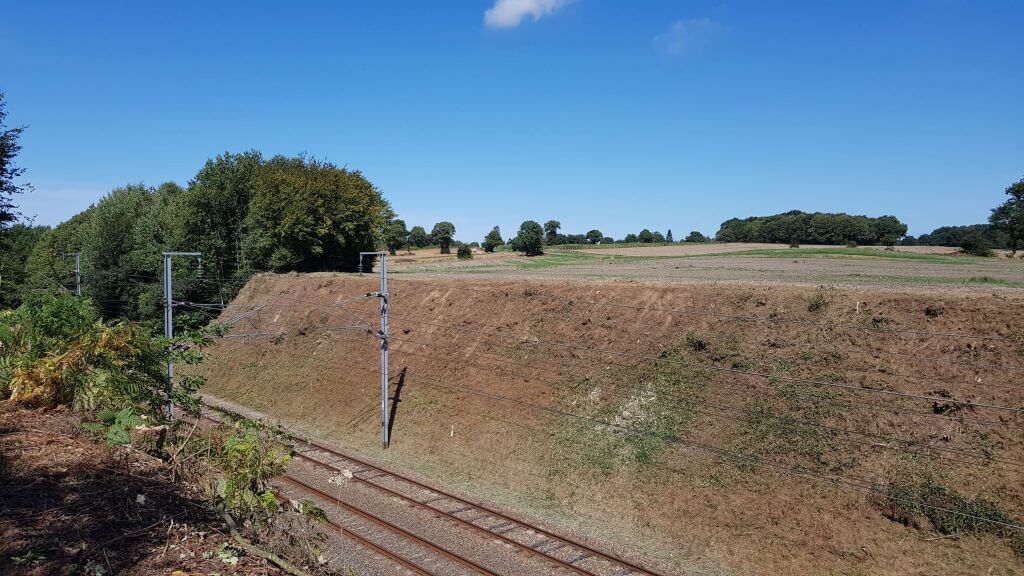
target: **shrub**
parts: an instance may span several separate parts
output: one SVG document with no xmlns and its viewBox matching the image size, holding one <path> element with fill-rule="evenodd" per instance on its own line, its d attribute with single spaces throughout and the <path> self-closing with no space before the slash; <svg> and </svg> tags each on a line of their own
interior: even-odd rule
<svg viewBox="0 0 1024 576">
<path fill-rule="evenodd" d="M 857 248 L 858 246 L 857 242 L 855 241 L 850 240 L 846 241 L 845 246 L 848 248 Z"/>
<path fill-rule="evenodd" d="M 964 254 L 981 257 L 990 257 L 994 255 L 993 251 L 989 242 L 983 238 L 980 234 L 970 234 L 961 241 L 960 248 Z"/>
<path fill-rule="evenodd" d="M 830 306 L 832 302 L 832 296 L 827 289 L 823 287 L 819 287 L 814 293 L 808 306 L 808 311 L 815 313 L 822 312 Z"/>
<path fill-rule="evenodd" d="M 235 424 L 234 428 L 228 435 L 213 438 L 213 461 L 224 471 L 224 476 L 218 482 L 215 489 L 216 496 L 223 501 L 225 506 L 239 520 L 258 520 L 266 517 L 276 509 L 276 501 L 269 485 L 270 479 L 283 473 L 291 457 L 282 447 L 278 439 L 265 429 L 254 423 L 244 420 Z"/>
<path fill-rule="evenodd" d="M 457 251 L 457 259 L 473 259 L 473 254 L 472 249 L 469 245 L 465 244 L 459 244 Z"/>
<path fill-rule="evenodd" d="M 708 347 L 708 341 L 694 333 L 688 333 L 685 339 L 686 345 L 693 350 L 697 352 L 707 351 Z"/>
</svg>

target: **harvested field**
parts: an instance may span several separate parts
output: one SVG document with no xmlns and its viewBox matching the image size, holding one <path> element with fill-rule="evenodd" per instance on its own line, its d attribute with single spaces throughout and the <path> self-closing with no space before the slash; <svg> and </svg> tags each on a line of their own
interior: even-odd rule
<svg viewBox="0 0 1024 576">
<path fill-rule="evenodd" d="M 1024 259 L 981 258 L 916 251 L 888 252 L 880 249 L 819 247 L 782 249 L 775 245 L 772 249 L 743 249 L 717 254 L 686 253 L 687 246 L 673 247 L 627 248 L 631 255 L 616 255 L 614 249 L 592 250 L 551 251 L 545 255 L 531 258 L 507 254 L 501 258 L 459 261 L 452 257 L 440 258 L 427 262 L 397 263 L 392 270 L 397 275 L 437 276 L 464 275 L 491 279 L 544 278 L 596 280 L 632 280 L 648 283 L 720 283 L 762 285 L 830 286 L 885 290 L 911 286 L 938 294 L 954 289 L 980 289 L 991 290 L 1024 288 Z M 674 254 L 663 254 L 670 249 Z"/>
<path fill-rule="evenodd" d="M 256 276 L 221 318 L 235 321 L 234 335 L 215 346 L 203 371 L 210 379 L 209 392 L 271 414 L 299 428 L 491 501 L 509 505 L 624 549 L 673 567 L 680 573 L 1015 574 L 1024 570 L 1015 533 L 983 522 L 951 522 L 976 515 L 1012 525 L 1024 519 L 1021 374 L 1024 370 L 1024 294 L 1008 286 L 938 291 L 683 283 L 487 278 L 458 274 L 417 277 L 407 269 L 391 282 L 393 446 L 380 453 L 377 340 L 365 332 L 375 322 L 377 301 L 361 296 L 376 288 L 376 278 L 329 274 Z M 910 501 L 953 507 L 955 513 L 893 505 Z"/>
</svg>

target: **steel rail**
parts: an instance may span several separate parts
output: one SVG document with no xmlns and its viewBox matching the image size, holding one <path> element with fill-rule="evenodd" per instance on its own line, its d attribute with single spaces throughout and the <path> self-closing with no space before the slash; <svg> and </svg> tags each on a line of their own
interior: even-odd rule
<svg viewBox="0 0 1024 576">
<path fill-rule="evenodd" d="M 352 462 L 367 469 L 381 473 L 464 505 L 478 509 L 497 519 L 503 520 L 502 524 L 513 523 L 519 527 L 539 534 L 551 541 L 576 548 L 592 557 L 596 557 L 608 563 L 616 564 L 633 572 L 650 576 L 661 576 L 655 572 L 614 555 L 603 552 L 574 540 L 553 533 L 480 504 L 428 485 L 408 477 L 393 472 L 312 441 L 291 436 L 295 440 L 318 450 Z M 353 474 L 353 478 L 382 491 L 437 514 L 443 515 L 480 532 L 542 557 L 574 572 L 588 576 L 597 576 L 595 573 L 496 532 L 459 517 L 386 487 Z M 295 452 L 299 457 L 339 472 L 339 467 L 315 459 L 301 452 Z"/>
</svg>

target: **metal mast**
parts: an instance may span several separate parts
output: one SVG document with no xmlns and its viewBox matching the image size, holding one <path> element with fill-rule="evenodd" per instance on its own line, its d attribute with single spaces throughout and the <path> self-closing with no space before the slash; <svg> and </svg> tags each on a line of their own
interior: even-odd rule
<svg viewBox="0 0 1024 576">
<path fill-rule="evenodd" d="M 163 252 L 164 282 L 164 297 L 165 305 L 164 309 L 165 337 L 170 341 L 174 336 L 173 317 L 173 309 L 174 305 L 172 297 L 173 293 L 172 258 L 176 256 L 189 257 L 197 257 L 201 259 L 201 252 Z M 169 356 L 167 362 L 167 392 L 168 396 L 167 411 L 168 420 L 173 420 L 173 401 L 171 397 L 173 390 L 174 366 L 173 361 Z"/>
<path fill-rule="evenodd" d="M 62 256 L 66 258 L 74 256 L 75 262 L 75 267 L 74 271 L 75 277 L 75 292 L 76 296 L 81 296 L 81 270 L 80 259 L 81 255 L 80 251 L 75 253 L 66 253 Z"/>
<path fill-rule="evenodd" d="M 388 300 L 387 273 L 387 252 L 360 252 L 360 274 L 362 270 L 362 257 L 371 255 L 379 257 L 381 262 L 380 273 L 380 291 L 368 294 L 381 299 L 380 313 L 381 317 L 381 326 L 377 335 L 381 342 L 380 353 L 381 389 L 381 430 L 382 448 L 387 449 L 390 440 L 388 426 L 389 414 L 388 401 Z"/>
</svg>

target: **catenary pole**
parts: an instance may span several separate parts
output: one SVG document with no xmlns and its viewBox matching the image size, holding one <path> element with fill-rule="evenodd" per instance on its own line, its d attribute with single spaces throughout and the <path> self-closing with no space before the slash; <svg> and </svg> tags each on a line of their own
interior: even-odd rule
<svg viewBox="0 0 1024 576">
<path fill-rule="evenodd" d="M 360 252 L 360 273 L 362 273 L 362 260 L 364 256 L 375 256 L 380 258 L 381 265 L 380 270 L 380 288 L 379 292 L 368 294 L 380 298 L 381 304 L 380 308 L 381 326 L 377 335 L 381 341 L 380 353 L 381 389 L 381 430 L 382 448 L 386 449 L 389 445 L 390 439 L 388 424 L 389 417 L 388 398 L 388 366 L 389 362 L 388 353 L 388 303 L 387 268 L 387 252 Z"/>
<path fill-rule="evenodd" d="M 75 290 L 76 296 L 81 296 L 81 255 L 80 251 L 75 253 L 66 253 L 62 255 L 65 257 L 74 257 L 75 261 L 75 267 L 74 271 L 75 277 Z"/>
<path fill-rule="evenodd" d="M 182 257 L 197 257 L 201 259 L 202 255 L 198 252 L 163 252 L 164 290 L 164 299 L 165 305 L 164 310 L 165 336 L 169 341 L 173 339 L 174 332 L 173 321 L 173 297 L 172 258 L 177 256 Z M 171 396 L 173 389 L 174 367 L 173 360 L 168 355 L 167 366 L 167 419 L 172 421 L 174 405 Z"/>
</svg>

